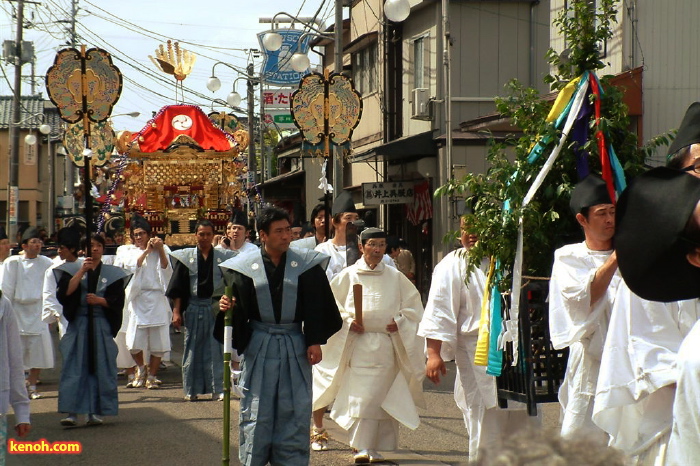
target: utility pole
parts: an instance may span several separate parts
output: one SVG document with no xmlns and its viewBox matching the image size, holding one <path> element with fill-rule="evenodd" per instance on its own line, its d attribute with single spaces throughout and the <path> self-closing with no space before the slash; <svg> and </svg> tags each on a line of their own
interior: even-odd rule
<svg viewBox="0 0 700 466">
<path fill-rule="evenodd" d="M 71 26 L 70 33 L 70 47 L 76 47 L 77 45 L 76 20 L 78 11 L 78 0 L 72 0 L 71 7 L 71 15 L 70 22 Z"/>
<path fill-rule="evenodd" d="M 66 32 L 68 34 L 68 38 L 66 45 L 73 48 L 77 48 L 78 38 L 76 30 L 76 20 L 78 13 L 78 0 L 71 0 L 71 15 L 69 19 L 61 20 L 59 22 L 68 24 L 69 26 Z M 64 162 L 64 172 L 65 176 L 64 181 L 64 195 L 73 194 L 75 179 L 75 168 L 70 158 L 66 156 Z M 74 208 L 70 213 L 74 213 Z"/>
<path fill-rule="evenodd" d="M 247 88 L 248 110 L 249 141 L 248 152 L 249 153 L 248 166 L 249 174 L 252 174 L 252 181 L 254 185 L 257 184 L 257 179 L 256 172 L 257 168 L 255 142 L 255 133 L 254 114 L 255 110 L 254 81 L 254 66 L 252 62 L 247 65 Z"/>
<path fill-rule="evenodd" d="M 265 146 L 264 135 L 264 130 L 263 121 L 265 117 L 264 108 L 264 98 L 263 94 L 264 92 L 262 82 L 258 89 L 259 93 L 259 104 L 260 126 L 260 142 L 261 164 L 261 178 L 260 182 L 263 183 L 266 181 L 266 178 L 270 178 L 271 176 L 272 171 L 267 160 L 266 161 L 267 153 L 267 149 L 269 149 Z M 270 175 L 267 175 L 268 170 Z"/>
<path fill-rule="evenodd" d="M 15 240 L 17 232 L 18 220 L 19 192 L 18 180 L 19 178 L 19 142 L 20 130 L 19 126 L 21 121 L 20 106 L 21 92 L 22 48 L 23 32 L 23 16 L 24 0 L 18 0 L 17 15 L 17 26 L 15 46 L 15 67 L 12 113 L 9 131 L 10 143 L 9 161 L 10 159 L 8 191 L 7 232 L 11 243 Z"/>
</svg>

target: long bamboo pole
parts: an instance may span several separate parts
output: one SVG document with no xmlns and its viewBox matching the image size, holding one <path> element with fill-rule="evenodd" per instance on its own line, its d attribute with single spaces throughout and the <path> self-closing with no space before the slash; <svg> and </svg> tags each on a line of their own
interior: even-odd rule
<svg viewBox="0 0 700 466">
<path fill-rule="evenodd" d="M 230 413 L 231 381 L 232 339 L 232 327 L 233 305 L 225 312 L 224 325 L 224 351 L 223 360 L 224 368 L 223 393 L 224 397 L 223 404 L 223 448 L 222 465 L 226 466 L 230 464 L 230 432 L 231 428 Z M 225 295 L 232 300 L 233 293 L 231 286 L 225 287 Z"/>
</svg>

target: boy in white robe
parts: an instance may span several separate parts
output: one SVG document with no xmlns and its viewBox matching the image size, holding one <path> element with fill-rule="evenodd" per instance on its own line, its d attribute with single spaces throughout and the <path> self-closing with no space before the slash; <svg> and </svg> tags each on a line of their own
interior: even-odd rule
<svg viewBox="0 0 700 466">
<path fill-rule="evenodd" d="M 30 371 L 27 380 L 29 388 L 29 395 L 31 399 L 39 399 L 41 395 L 36 389 L 36 385 L 41 369 L 52 368 L 54 364 L 53 349 L 48 325 L 42 321 L 42 286 L 46 270 L 52 266 L 52 260 L 40 254 L 43 245 L 36 228 L 28 228 L 22 238 L 22 247 L 25 254 L 10 257 L 5 263 L 1 289 L 11 302 L 18 320 L 23 348 L 23 357 L 25 368 Z"/>
<path fill-rule="evenodd" d="M 477 237 L 467 232 L 462 217 L 460 241 L 463 247 L 450 253 L 438 263 L 434 270 L 429 295 L 424 314 L 419 327 L 418 335 L 426 338 L 427 355 L 426 376 L 437 385 L 447 371 L 444 361 L 455 360 L 457 371 L 454 393 L 455 401 L 462 412 L 469 437 L 469 461 L 476 461 L 481 450 L 496 450 L 509 433 L 528 425 L 528 416 L 522 404 L 519 410 L 507 410 L 499 408 L 497 400 L 496 378 L 486 374 L 486 367 L 474 365 L 474 359 L 478 336 L 481 307 L 486 278 L 481 269 L 475 268 L 467 279 L 468 249 L 476 243 Z"/>
<path fill-rule="evenodd" d="M 551 339 L 554 349 L 570 348 L 565 378 L 559 392 L 559 398 L 562 408 L 562 437 L 574 438 L 580 435 L 592 435 L 607 441 L 605 433 L 592 422 L 593 403 L 602 352 L 613 302 L 620 279 L 615 252 L 613 250 L 613 237 L 615 233 L 615 209 L 603 180 L 594 175 L 589 175 L 574 188 L 570 204 L 571 208 L 586 237 L 584 242 L 565 246 L 555 251 L 549 295 L 550 306 L 549 321 Z"/>
<path fill-rule="evenodd" d="M 335 400 L 330 417 L 349 432 L 355 463 L 377 462 L 384 460 L 377 450 L 391 451 L 397 448 L 399 422 L 412 429 L 417 428 L 420 422 L 415 406 L 424 406 L 422 387 L 424 360 L 422 352 L 423 340 L 416 333 L 423 311 L 418 291 L 402 273 L 382 262 L 386 247 L 386 233 L 376 228 L 368 228 L 360 234 L 362 256 L 356 263 L 340 272 L 330 283 L 342 317 L 345 321 L 340 340 L 336 342 L 342 349 L 339 366 L 333 374 L 330 385 L 324 392 L 314 392 L 314 409 L 323 408 Z M 362 284 L 362 319 L 357 315 L 353 290 L 355 284 Z"/>
</svg>

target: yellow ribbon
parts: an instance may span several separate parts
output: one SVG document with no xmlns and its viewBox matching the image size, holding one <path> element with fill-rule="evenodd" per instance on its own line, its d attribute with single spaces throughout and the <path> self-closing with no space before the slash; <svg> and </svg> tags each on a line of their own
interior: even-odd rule
<svg viewBox="0 0 700 466">
<path fill-rule="evenodd" d="M 474 360 L 474 364 L 480 366 L 487 366 L 488 362 L 488 358 L 490 334 L 490 302 L 492 283 L 495 273 L 495 266 L 496 262 L 495 257 L 491 257 L 489 269 L 481 305 L 481 312 L 479 324 L 479 331 Z"/>
</svg>

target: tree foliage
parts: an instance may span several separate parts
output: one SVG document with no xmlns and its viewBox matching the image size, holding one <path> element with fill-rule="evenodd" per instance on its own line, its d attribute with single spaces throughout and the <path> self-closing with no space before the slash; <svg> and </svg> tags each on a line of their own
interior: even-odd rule
<svg viewBox="0 0 700 466">
<path fill-rule="evenodd" d="M 481 239 L 470 251 L 470 266 L 478 264 L 482 257 L 498 257 L 505 268 L 505 275 L 500 285 L 502 292 L 510 288 L 510 272 L 515 256 L 519 216 L 524 218 L 524 275 L 549 276 L 555 248 L 582 239 L 581 230 L 569 209 L 570 192 L 578 181 L 573 142 L 567 142 L 534 199 L 523 209 L 521 201 L 561 136 L 553 124 L 545 121 L 552 103 L 537 92 L 514 79 L 506 85 L 506 96 L 496 100 L 498 112 L 513 122 L 522 132 L 519 138 L 490 143 L 487 157 L 489 168 L 485 174 L 471 173 L 461 180 L 450 180 L 436 191 L 436 195 L 465 195 L 472 212 L 466 216 L 469 229 Z M 585 71 L 595 71 L 604 68 L 599 48 L 612 36 L 612 28 L 616 21 L 616 0 L 600 0 L 596 11 L 588 0 L 570 0 L 555 22 L 568 47 L 566 53 L 559 54 L 550 48 L 546 57 L 553 73 L 544 79 L 556 92 Z M 614 148 L 628 178 L 644 170 L 644 159 L 651 149 L 638 147 L 636 135 L 631 131 L 627 108 L 623 102 L 623 91 L 610 84 L 610 75 L 600 79 L 604 93 L 601 98 L 601 127 L 605 132 L 609 142 Z M 601 173 L 600 157 L 595 137 L 595 119 L 591 118 L 589 139 L 582 148 L 589 153 L 589 165 L 592 173 Z M 541 157 L 535 163 L 528 163 L 527 158 L 534 144 L 545 139 L 549 140 Z M 663 144 L 667 138 L 659 137 L 651 142 L 652 146 Z M 511 209 L 503 209 L 507 201 Z"/>
</svg>

